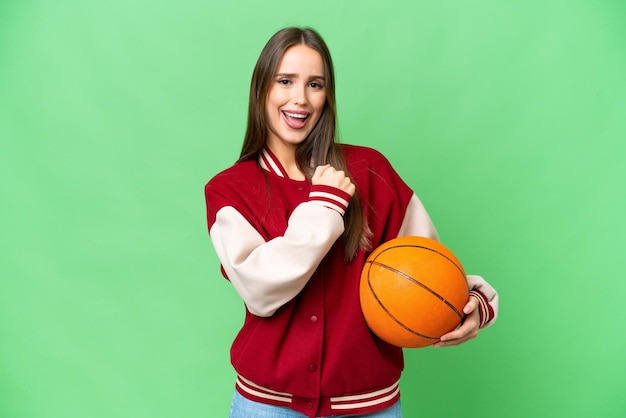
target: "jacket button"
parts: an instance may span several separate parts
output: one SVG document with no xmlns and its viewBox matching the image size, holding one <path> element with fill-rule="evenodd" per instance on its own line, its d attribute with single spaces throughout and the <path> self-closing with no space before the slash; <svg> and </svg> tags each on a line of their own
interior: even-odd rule
<svg viewBox="0 0 626 418">
<path fill-rule="evenodd" d="M 310 321 L 313 323 L 317 323 L 318 321 L 318 317 L 314 315 L 310 317 Z"/>
<path fill-rule="evenodd" d="M 312 409 L 313 407 L 313 403 L 311 402 L 307 402 L 306 404 L 306 408 L 308 409 Z"/>
<path fill-rule="evenodd" d="M 314 364 L 310 364 L 309 367 L 309 371 L 311 372 L 315 372 L 317 370 L 317 366 Z"/>
</svg>

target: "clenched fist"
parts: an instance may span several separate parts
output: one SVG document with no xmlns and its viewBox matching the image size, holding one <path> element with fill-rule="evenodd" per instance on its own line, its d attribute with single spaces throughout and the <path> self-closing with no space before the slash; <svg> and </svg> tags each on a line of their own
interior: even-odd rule
<svg viewBox="0 0 626 418">
<path fill-rule="evenodd" d="M 314 185 L 324 185 L 334 187 L 343 191 L 352 196 L 354 193 L 356 188 L 348 176 L 346 176 L 345 172 L 341 170 L 337 170 L 329 164 L 316 167 L 315 171 L 311 179 L 311 183 Z"/>
</svg>

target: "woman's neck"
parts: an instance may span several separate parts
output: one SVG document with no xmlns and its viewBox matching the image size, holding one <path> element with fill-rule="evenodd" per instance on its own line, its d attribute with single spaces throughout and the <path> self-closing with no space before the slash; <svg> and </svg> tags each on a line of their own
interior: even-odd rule
<svg viewBox="0 0 626 418">
<path fill-rule="evenodd" d="M 295 154 L 296 147 L 288 147 L 286 146 L 278 147 L 268 144 L 268 147 L 271 151 L 276 157 L 281 164 L 290 179 L 295 180 L 301 181 L 306 179 L 304 174 L 298 166 L 296 159 L 296 152 Z"/>
</svg>

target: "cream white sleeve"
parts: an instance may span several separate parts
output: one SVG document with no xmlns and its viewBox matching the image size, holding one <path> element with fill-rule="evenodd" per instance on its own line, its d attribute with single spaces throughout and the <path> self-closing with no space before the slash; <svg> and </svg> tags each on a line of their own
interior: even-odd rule
<svg viewBox="0 0 626 418">
<path fill-rule="evenodd" d="M 498 316 L 498 293 L 491 285 L 480 276 L 474 275 L 467 275 L 468 284 L 470 289 L 470 295 L 475 296 L 478 301 L 478 305 L 480 317 L 480 328 L 486 328 L 495 322 Z"/>
<path fill-rule="evenodd" d="M 397 236 L 421 236 L 433 239 L 439 241 L 439 237 L 434 225 L 431 220 L 419 198 L 414 194 L 409 202 L 402 225 Z M 479 303 L 480 323 L 480 327 L 484 328 L 492 324 L 496 319 L 498 315 L 498 294 L 494 288 L 481 276 L 473 275 L 467 275 L 467 280 L 470 291 L 470 295 L 476 297 Z"/>
<path fill-rule="evenodd" d="M 242 215 L 232 207 L 224 207 L 217 212 L 215 222 L 209 232 L 212 242 L 226 274 L 251 313 L 265 317 L 273 315 L 276 310 L 296 296 L 304 287 L 336 240 L 340 237 L 344 230 L 343 218 L 341 214 L 315 201 L 308 201 L 297 206 L 290 216 L 285 234 L 266 242 L 263 238 Z"/>
<path fill-rule="evenodd" d="M 431 220 L 422 203 L 414 193 L 410 200 L 405 213 L 404 219 L 399 232 L 397 236 L 420 236 L 439 241 L 439 237 L 434 225 Z"/>
</svg>

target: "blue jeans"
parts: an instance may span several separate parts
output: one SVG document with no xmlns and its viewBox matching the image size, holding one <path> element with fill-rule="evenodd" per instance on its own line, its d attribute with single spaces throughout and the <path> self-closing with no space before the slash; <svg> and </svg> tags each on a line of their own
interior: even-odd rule
<svg viewBox="0 0 626 418">
<path fill-rule="evenodd" d="M 293 410 L 289 408 L 269 405 L 252 401 L 245 398 L 236 391 L 235 391 L 230 410 L 229 418 L 306 418 L 306 415 Z M 358 417 L 365 418 L 402 418 L 402 414 L 400 400 L 390 407 L 378 412 L 361 415 L 350 415 L 332 416 L 336 418 Z"/>
</svg>

